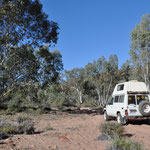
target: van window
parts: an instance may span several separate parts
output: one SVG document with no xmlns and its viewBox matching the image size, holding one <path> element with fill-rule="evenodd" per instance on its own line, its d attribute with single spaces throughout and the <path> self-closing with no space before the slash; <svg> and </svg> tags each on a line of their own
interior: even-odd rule
<svg viewBox="0 0 150 150">
<path fill-rule="evenodd" d="M 137 95 L 137 104 L 141 103 L 143 101 L 149 101 L 149 99 L 147 95 Z"/>
<path fill-rule="evenodd" d="M 108 103 L 108 105 L 113 105 L 114 99 L 114 97 L 112 97 Z"/>
<path fill-rule="evenodd" d="M 124 103 L 124 95 L 120 95 L 119 99 L 119 103 Z"/>
<path fill-rule="evenodd" d="M 115 98 L 114 103 L 118 103 L 119 99 L 119 96 L 115 96 Z"/>
<path fill-rule="evenodd" d="M 125 90 L 124 89 L 124 84 L 119 85 L 117 87 L 117 91 Z"/>
<path fill-rule="evenodd" d="M 136 106 L 135 95 L 131 95 L 129 96 L 128 97 L 128 105 L 133 104 L 135 104 Z"/>
</svg>

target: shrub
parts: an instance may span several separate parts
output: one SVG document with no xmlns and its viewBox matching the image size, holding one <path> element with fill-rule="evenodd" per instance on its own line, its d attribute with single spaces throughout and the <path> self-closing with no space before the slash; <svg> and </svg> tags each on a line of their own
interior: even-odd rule
<svg viewBox="0 0 150 150">
<path fill-rule="evenodd" d="M 16 126 L 12 125 L 9 123 L 3 122 L 5 123 L 1 123 L 0 126 L 0 131 L 1 133 L 12 134 L 16 134 L 17 133 L 17 129 Z"/>
<path fill-rule="evenodd" d="M 34 134 L 35 128 L 34 127 L 34 123 L 31 121 L 23 121 L 23 122 L 18 124 L 17 127 L 17 133 L 20 134 Z"/>
<path fill-rule="evenodd" d="M 19 115 L 17 118 L 17 123 L 19 123 L 19 124 L 24 122 L 25 121 L 31 121 L 31 118 L 27 116 L 23 115 Z"/>
<path fill-rule="evenodd" d="M 107 150 L 143 150 L 142 146 L 138 143 L 130 140 L 130 141 L 126 139 L 116 139 L 112 141 L 111 146 L 110 144 L 107 148 Z"/>
<path fill-rule="evenodd" d="M 55 130 L 53 127 L 49 126 L 45 128 L 45 131 L 50 131 Z"/>
<path fill-rule="evenodd" d="M 109 136 L 112 138 L 118 138 L 122 137 L 124 133 L 124 129 L 123 126 L 120 125 L 116 123 L 102 123 L 100 126 L 100 130 L 102 134 Z"/>
<path fill-rule="evenodd" d="M 20 103 L 21 105 L 21 100 L 19 99 L 12 99 L 14 100 L 10 100 L 8 103 L 8 111 L 13 112 L 20 112 L 21 111 L 21 107 Z"/>
<path fill-rule="evenodd" d="M 35 114 L 42 115 L 40 114 L 44 114 L 44 113 L 43 109 L 39 108 L 36 110 L 35 109 Z"/>
<path fill-rule="evenodd" d="M 26 114 L 27 113 L 35 115 L 39 115 L 44 114 L 44 110 L 43 112 L 42 108 L 35 109 L 31 108 L 30 108 L 26 110 Z"/>
<path fill-rule="evenodd" d="M 17 133 L 20 134 L 25 134 L 23 133 L 28 134 L 33 134 L 35 129 L 34 127 L 34 123 L 32 121 L 30 117 L 24 115 L 20 115 L 19 117 L 18 115 L 17 121 L 18 125 L 17 126 Z"/>
<path fill-rule="evenodd" d="M 11 125 L 13 124 L 11 124 L 5 120 L 2 120 L 0 123 L 0 132 L 2 135 L 5 134 L 33 134 L 35 129 L 34 126 L 34 124 L 30 118 L 25 116 L 19 116 L 17 119 L 17 124 Z"/>
</svg>

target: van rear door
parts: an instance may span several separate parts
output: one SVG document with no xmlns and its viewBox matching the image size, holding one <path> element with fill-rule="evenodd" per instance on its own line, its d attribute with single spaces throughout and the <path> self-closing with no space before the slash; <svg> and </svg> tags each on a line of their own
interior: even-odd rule
<svg viewBox="0 0 150 150">
<path fill-rule="evenodd" d="M 137 95 L 129 95 L 128 98 L 128 107 L 129 111 L 128 109 L 129 113 L 129 116 L 142 116 L 142 115 L 139 110 L 139 104 L 143 101 L 149 101 L 148 95 L 141 95 L 137 94 L 139 95 L 135 94 Z"/>
<path fill-rule="evenodd" d="M 138 108 L 136 99 L 136 95 L 128 95 L 128 115 L 131 116 L 136 116 L 138 111 Z"/>
</svg>

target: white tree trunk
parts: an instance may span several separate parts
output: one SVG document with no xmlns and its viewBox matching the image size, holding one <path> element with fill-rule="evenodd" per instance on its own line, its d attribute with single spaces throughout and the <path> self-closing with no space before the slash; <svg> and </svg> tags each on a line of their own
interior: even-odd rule
<svg viewBox="0 0 150 150">
<path fill-rule="evenodd" d="M 79 96 L 80 104 L 82 104 L 83 103 L 82 98 L 82 92 L 79 92 Z"/>
<path fill-rule="evenodd" d="M 82 98 L 82 92 L 78 89 L 76 89 L 79 96 L 79 101 L 81 105 L 83 103 Z"/>
<path fill-rule="evenodd" d="M 146 72 L 146 83 L 148 91 L 149 91 L 149 66 L 147 61 Z"/>
<path fill-rule="evenodd" d="M 106 103 L 107 103 L 109 95 L 110 89 L 112 82 L 112 78 L 111 76 L 111 81 L 110 81 L 107 93 L 106 99 Z"/>
<path fill-rule="evenodd" d="M 102 105 L 100 92 L 99 89 L 96 89 L 98 96 L 98 101 L 99 105 Z"/>
</svg>

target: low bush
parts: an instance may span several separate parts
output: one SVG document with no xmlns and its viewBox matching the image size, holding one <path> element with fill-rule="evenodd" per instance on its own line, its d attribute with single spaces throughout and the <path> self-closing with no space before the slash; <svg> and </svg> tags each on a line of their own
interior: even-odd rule
<svg viewBox="0 0 150 150">
<path fill-rule="evenodd" d="M 34 134 L 35 128 L 34 127 L 34 123 L 30 121 L 23 121 L 23 122 L 18 124 L 17 127 L 17 133 L 20 134 Z"/>
<path fill-rule="evenodd" d="M 17 133 L 17 129 L 15 125 L 11 125 L 10 123 L 4 122 L 2 123 L 0 123 L 0 133 L 9 134 L 16 134 Z"/>
<path fill-rule="evenodd" d="M 41 108 L 35 109 L 30 108 L 26 110 L 26 113 L 33 114 L 33 115 L 37 115 L 44 114 L 44 112 Z"/>
<path fill-rule="evenodd" d="M 124 127 L 116 123 L 102 123 L 100 126 L 100 130 L 102 134 L 106 135 L 113 139 L 115 138 L 119 138 L 123 136 L 124 132 Z"/>
<path fill-rule="evenodd" d="M 25 115 L 19 115 L 17 119 L 17 123 L 19 123 L 15 126 L 17 126 L 17 133 L 20 134 L 33 134 L 35 129 L 34 127 L 34 123 L 32 122 L 31 118 Z"/>
<path fill-rule="evenodd" d="M 0 123 L 0 132 L 2 135 L 5 134 L 11 135 L 14 134 L 33 134 L 35 130 L 34 125 L 34 124 L 30 118 L 26 116 L 25 116 L 21 115 L 23 116 L 18 116 L 17 120 L 16 118 L 16 123 L 12 122 L 11 123 L 6 120 L 2 120 Z"/>
<path fill-rule="evenodd" d="M 19 123 L 19 124 L 24 122 L 27 121 L 31 121 L 31 118 L 25 115 L 19 115 L 17 118 L 17 123 Z"/>
<path fill-rule="evenodd" d="M 107 147 L 107 150 L 144 150 L 141 145 L 141 144 L 138 143 L 130 140 L 124 139 L 120 138 L 122 139 L 117 139 L 113 140 L 111 144 Z"/>
<path fill-rule="evenodd" d="M 45 131 L 50 131 L 55 130 L 53 127 L 49 126 L 45 128 Z"/>
</svg>

